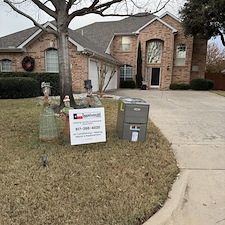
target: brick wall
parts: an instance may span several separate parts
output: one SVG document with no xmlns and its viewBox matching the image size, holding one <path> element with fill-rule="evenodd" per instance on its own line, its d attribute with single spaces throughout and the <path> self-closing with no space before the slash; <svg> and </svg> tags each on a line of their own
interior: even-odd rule
<svg viewBox="0 0 225 225">
<path fill-rule="evenodd" d="M 139 34 L 130 36 L 131 38 L 131 48 L 129 52 L 124 52 L 121 50 L 122 36 L 115 36 L 111 46 L 111 54 L 123 63 L 133 66 L 134 70 L 134 77 L 136 74 L 136 62 L 138 42 L 141 41 L 143 68 L 142 74 L 144 79 L 146 75 L 146 68 L 160 68 L 160 88 L 169 88 L 170 83 L 183 82 L 188 83 L 192 77 L 202 77 L 205 72 L 203 66 L 205 62 L 205 43 L 196 42 L 194 43 L 193 37 L 185 37 L 182 26 L 179 21 L 170 16 L 167 15 L 162 18 L 162 20 L 169 24 L 178 31 L 176 34 L 173 34 L 172 30 L 168 27 L 162 23 L 157 20 L 150 24 L 142 30 L 141 30 Z M 163 44 L 162 59 L 161 63 L 157 64 L 148 64 L 146 61 L 146 43 L 151 40 L 161 40 Z M 186 60 L 184 66 L 175 66 L 176 52 L 176 47 L 180 44 L 186 44 Z M 192 65 L 196 65 L 195 64 L 199 66 L 199 72 L 192 72 Z"/>
<path fill-rule="evenodd" d="M 180 83 L 184 82 L 187 83 L 194 78 L 204 78 L 205 74 L 205 67 L 207 48 L 207 41 L 205 40 L 199 40 L 195 39 L 192 37 L 185 37 L 184 33 L 183 32 L 183 28 L 179 22 L 179 21 L 168 15 L 167 15 L 162 18 L 161 19 L 169 24 L 178 30 L 178 33 L 175 38 L 175 43 L 174 45 L 175 49 L 178 44 L 186 44 L 187 48 L 187 50 L 186 61 L 185 66 L 174 66 L 173 70 L 172 83 Z M 192 66 L 196 66 L 198 67 L 198 71 L 192 71 Z M 176 51 L 174 48 L 174 62 L 176 57 L 175 53 Z"/>
<path fill-rule="evenodd" d="M 198 71 L 191 71 L 190 77 L 190 81 L 191 80 L 195 78 L 205 78 L 206 67 L 206 63 L 207 45 L 207 41 L 205 40 L 200 40 L 195 38 L 194 41 L 193 48 L 193 52 L 192 67 L 196 66 L 198 67 Z"/>
<path fill-rule="evenodd" d="M 127 52 L 122 52 L 121 47 L 121 42 L 122 36 L 116 36 L 113 41 L 111 47 L 111 52 L 113 56 L 125 64 L 133 65 L 134 69 L 134 76 L 136 75 L 137 51 L 139 41 L 141 42 L 142 56 L 142 63 L 143 69 L 142 74 L 145 79 L 146 70 L 147 66 L 149 68 L 159 67 L 161 70 L 161 88 L 168 88 L 171 82 L 172 69 L 173 61 L 174 37 L 172 30 L 163 24 L 157 21 L 155 21 L 140 31 L 139 35 L 134 36 L 130 36 L 132 41 L 131 47 L 131 51 Z M 157 40 L 155 39 L 163 41 L 163 45 L 162 60 L 160 64 L 150 64 L 146 63 L 146 43 L 151 40 Z M 167 70 L 168 65 L 170 69 Z"/>
<path fill-rule="evenodd" d="M 172 69 L 167 70 L 168 65 L 171 69 L 172 64 L 172 61 L 174 36 L 171 29 L 170 29 L 163 24 L 158 21 L 155 21 L 139 32 L 139 40 L 141 43 L 142 48 L 143 64 L 143 76 L 146 72 L 146 67 L 151 68 L 149 69 L 157 67 L 160 68 L 160 84 L 161 88 L 168 88 L 171 81 L 171 70 Z M 147 42 L 153 40 L 161 40 L 163 45 L 161 63 L 159 64 L 148 64 L 146 61 L 146 52 Z"/>
<path fill-rule="evenodd" d="M 131 37 L 130 35 L 131 40 L 130 51 L 125 51 L 127 52 L 122 51 L 122 36 L 115 36 L 111 46 L 110 48 L 111 54 L 114 57 L 124 64 L 126 64 L 130 65 L 134 68 L 133 73 L 134 77 L 136 74 L 136 70 L 137 52 L 137 37 L 136 35 L 132 35 Z"/>
<path fill-rule="evenodd" d="M 83 54 L 82 53 L 77 51 L 76 46 L 73 46 L 72 43 L 70 47 L 71 51 L 71 55 L 70 57 L 71 65 L 72 83 L 73 92 L 85 92 L 84 85 L 84 80 L 87 80 L 88 78 L 88 56 Z"/>
<path fill-rule="evenodd" d="M 57 48 L 57 42 L 56 37 L 52 34 L 48 34 L 44 33 L 41 35 L 26 46 L 25 52 L 21 53 L 0 53 L 0 59 L 8 59 L 12 61 L 12 66 L 13 72 L 26 72 L 22 67 L 21 62 L 25 56 L 32 56 L 35 60 L 35 66 L 33 72 L 46 72 L 45 65 L 45 50 L 49 48 Z M 84 92 L 84 80 L 86 80 L 88 76 L 88 56 L 84 55 L 77 51 L 76 47 L 69 42 L 70 54 L 71 69 L 72 79 L 72 88 L 74 92 Z"/>
</svg>

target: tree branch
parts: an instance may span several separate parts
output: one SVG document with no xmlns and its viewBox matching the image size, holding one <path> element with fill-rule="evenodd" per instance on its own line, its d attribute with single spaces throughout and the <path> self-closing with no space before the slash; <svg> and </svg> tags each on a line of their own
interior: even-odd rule
<svg viewBox="0 0 225 225">
<path fill-rule="evenodd" d="M 68 22 L 70 23 L 70 22 L 74 17 L 78 16 L 82 16 L 86 14 L 92 13 L 100 15 L 104 17 L 106 17 L 111 16 L 109 17 L 116 16 L 137 16 L 130 13 L 124 13 L 126 14 L 120 13 L 111 13 L 104 14 L 105 11 L 113 5 L 121 2 L 125 0 L 113 0 L 97 5 L 99 2 L 99 0 L 95 0 L 92 4 L 91 6 L 83 8 L 84 9 L 77 10 L 70 14 L 68 18 Z M 165 7 L 170 1 L 171 0 L 166 0 L 166 1 L 160 8 L 161 0 L 160 2 L 157 6 L 156 10 L 153 12 L 148 12 L 136 15 L 138 16 L 136 17 L 142 17 L 147 16 L 151 14 L 156 13 L 160 11 L 165 8 Z M 134 4 L 136 3 L 132 1 L 133 5 L 134 5 L 138 8 L 139 8 L 138 5 Z"/>
<path fill-rule="evenodd" d="M 77 0 L 69 0 L 67 4 L 67 9 L 66 9 L 68 13 L 69 10 L 75 2 Z"/>
<path fill-rule="evenodd" d="M 225 46 L 225 41 L 223 33 L 218 29 L 219 34 L 221 39 L 222 44 Z"/>
<path fill-rule="evenodd" d="M 114 0 L 101 4 L 97 6 L 96 6 L 99 2 L 99 0 L 95 0 L 92 4 L 91 6 L 83 8 L 79 10 L 74 11 L 74 12 L 69 15 L 68 19 L 69 23 L 75 16 L 82 16 L 90 13 L 94 13 L 99 14 L 101 15 L 102 11 L 103 11 L 108 8 L 112 5 L 120 2 L 124 0 Z"/>
<path fill-rule="evenodd" d="M 51 16 L 56 19 L 57 17 L 57 13 L 49 8 L 47 7 L 42 3 L 38 0 L 30 0 L 42 10 Z"/>
<path fill-rule="evenodd" d="M 35 26 L 39 27 L 41 29 L 46 32 L 54 34 L 57 36 L 58 34 L 57 32 L 51 29 L 46 28 L 42 25 L 37 22 L 32 17 L 18 9 L 8 0 L 4 0 L 4 2 L 8 4 L 12 9 L 21 15 L 31 20 Z"/>
</svg>

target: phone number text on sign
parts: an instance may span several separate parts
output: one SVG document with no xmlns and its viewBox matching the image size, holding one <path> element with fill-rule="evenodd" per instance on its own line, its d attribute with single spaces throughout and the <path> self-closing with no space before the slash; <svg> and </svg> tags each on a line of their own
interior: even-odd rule
<svg viewBox="0 0 225 225">
<path fill-rule="evenodd" d="M 91 143 L 104 142 L 106 141 L 105 122 L 105 115 L 104 108 L 88 108 L 86 109 L 79 109 L 69 110 L 70 130 L 70 135 L 71 145 L 75 145 Z"/>
<path fill-rule="evenodd" d="M 90 130 L 99 129 L 102 127 L 98 126 L 94 126 L 92 127 L 78 127 L 74 129 L 77 131 L 86 130 Z"/>
</svg>

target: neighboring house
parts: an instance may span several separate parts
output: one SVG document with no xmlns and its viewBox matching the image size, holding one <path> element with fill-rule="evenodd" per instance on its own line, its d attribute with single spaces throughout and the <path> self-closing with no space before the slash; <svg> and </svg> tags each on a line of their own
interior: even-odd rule
<svg viewBox="0 0 225 225">
<path fill-rule="evenodd" d="M 98 78 L 100 66 L 104 64 L 107 68 L 107 80 L 111 73 L 116 72 L 109 84 L 108 89 L 114 89 L 118 87 L 120 81 L 135 79 L 137 65 L 137 53 L 138 43 L 141 43 L 143 67 L 142 72 L 144 81 L 147 81 L 151 88 L 169 88 L 170 83 L 187 83 L 194 78 L 204 78 L 205 74 L 205 64 L 207 48 L 207 40 L 198 40 L 193 37 L 185 37 L 179 20 L 168 12 L 159 17 L 153 15 L 143 16 L 143 14 L 138 14 L 132 17 L 128 17 L 119 21 L 103 22 L 98 22 L 78 29 L 74 31 L 69 30 L 70 51 L 71 63 L 71 70 L 73 81 L 73 92 L 84 92 L 84 80 L 92 79 L 93 91 L 98 91 Z M 24 71 L 21 62 L 25 56 L 32 56 L 35 60 L 35 66 L 33 72 L 58 72 L 57 49 L 57 42 L 54 35 L 45 33 L 36 27 L 28 29 L 0 38 L 0 54 L 1 66 L 0 68 L 2 72 L 13 71 Z M 56 29 L 53 23 L 47 22 L 45 26 L 49 26 L 53 29 Z"/>
</svg>

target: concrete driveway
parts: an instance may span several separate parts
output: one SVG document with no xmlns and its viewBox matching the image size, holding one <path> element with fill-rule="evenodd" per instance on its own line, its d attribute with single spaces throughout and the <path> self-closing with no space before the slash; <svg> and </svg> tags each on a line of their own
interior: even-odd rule
<svg viewBox="0 0 225 225">
<path fill-rule="evenodd" d="M 145 225 L 204 225 L 225 225 L 225 97 L 220 96 L 209 92 L 197 91 L 171 91 L 149 90 L 131 90 L 121 89 L 111 93 L 121 96 L 141 98 L 150 104 L 150 119 L 156 124 L 171 143 L 181 172 L 180 180 L 179 178 L 173 186 L 170 198 L 162 209 L 151 218 Z"/>
</svg>

